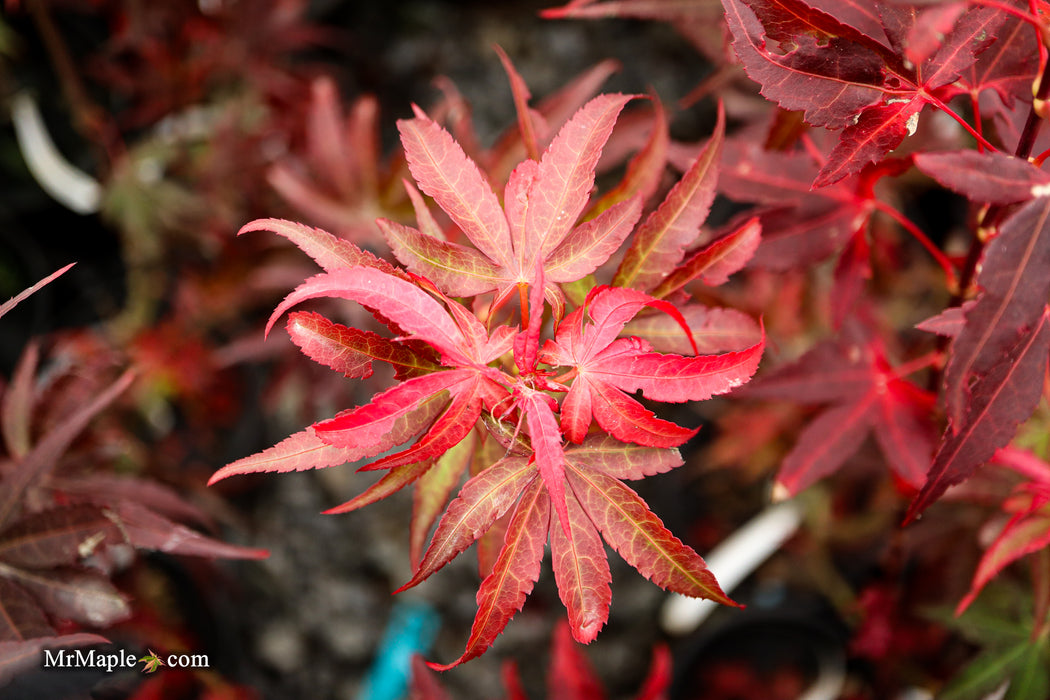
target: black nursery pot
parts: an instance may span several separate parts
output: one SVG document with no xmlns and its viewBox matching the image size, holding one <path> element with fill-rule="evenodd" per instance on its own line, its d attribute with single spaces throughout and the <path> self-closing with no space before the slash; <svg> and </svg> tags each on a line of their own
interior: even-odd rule
<svg viewBox="0 0 1050 700">
<path fill-rule="evenodd" d="M 793 595 L 783 597 L 775 606 L 765 607 L 754 604 L 745 610 L 714 618 L 681 644 L 675 655 L 676 675 L 669 700 L 833 700 L 839 696 L 845 673 L 845 632 L 843 626 L 824 602 L 811 596 Z"/>
</svg>

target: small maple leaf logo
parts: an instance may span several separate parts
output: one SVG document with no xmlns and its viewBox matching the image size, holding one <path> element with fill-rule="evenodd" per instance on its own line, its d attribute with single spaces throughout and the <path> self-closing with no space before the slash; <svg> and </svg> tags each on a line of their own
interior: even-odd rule
<svg viewBox="0 0 1050 700">
<path fill-rule="evenodd" d="M 165 665 L 151 648 L 149 654 L 139 659 L 139 661 L 145 664 L 143 671 L 145 673 L 152 673 L 160 667 Z"/>
</svg>

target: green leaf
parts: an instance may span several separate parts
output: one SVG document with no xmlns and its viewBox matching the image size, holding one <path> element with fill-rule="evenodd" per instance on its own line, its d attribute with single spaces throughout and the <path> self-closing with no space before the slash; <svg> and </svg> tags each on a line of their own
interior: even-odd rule
<svg viewBox="0 0 1050 700">
<path fill-rule="evenodd" d="M 1029 646 L 1020 662 L 1019 667 L 1010 682 L 1005 700 L 1043 700 L 1050 696 L 1050 650 L 1048 639 L 1044 636 L 1035 643 Z"/>
<path fill-rule="evenodd" d="M 1002 650 L 988 651 L 982 653 L 959 673 L 939 696 L 939 700 L 979 700 L 1002 684 L 1005 679 L 1010 677 L 1018 665 L 1022 663 L 1030 643 L 1026 640 Z"/>
</svg>

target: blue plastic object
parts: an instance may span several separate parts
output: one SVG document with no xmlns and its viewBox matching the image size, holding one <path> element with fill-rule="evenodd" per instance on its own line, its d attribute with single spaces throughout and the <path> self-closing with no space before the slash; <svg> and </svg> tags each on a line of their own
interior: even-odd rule
<svg viewBox="0 0 1050 700">
<path fill-rule="evenodd" d="M 375 659 L 365 678 L 358 700 L 400 700 L 407 695 L 411 674 L 411 661 L 414 655 L 428 653 L 440 623 L 439 616 L 431 606 L 421 601 L 401 601 L 394 606 Z"/>
</svg>

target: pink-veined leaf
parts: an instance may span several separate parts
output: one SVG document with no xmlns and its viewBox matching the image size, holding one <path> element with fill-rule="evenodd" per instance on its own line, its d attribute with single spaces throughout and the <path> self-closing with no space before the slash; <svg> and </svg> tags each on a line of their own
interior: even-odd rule
<svg viewBox="0 0 1050 700">
<path fill-rule="evenodd" d="M 410 559 L 413 569 L 418 569 L 422 557 L 428 534 L 448 503 L 448 499 L 473 459 L 475 446 L 478 438 L 476 432 L 471 432 L 468 436 L 435 460 L 435 464 L 421 476 L 414 492 L 412 520 L 410 526 Z"/>
<path fill-rule="evenodd" d="M 337 324 L 316 313 L 308 312 L 293 312 L 289 317 L 287 330 L 292 340 L 302 352 L 316 362 L 342 373 L 345 377 L 366 378 L 373 374 L 372 361 L 377 360 L 388 362 L 396 369 L 396 378 L 401 379 L 443 369 L 431 347 L 419 341 L 394 341 L 372 332 Z"/>
<path fill-rule="evenodd" d="M 691 255 L 658 284 L 652 293 L 656 298 L 663 298 L 692 281 L 699 278 L 707 286 L 718 286 L 728 281 L 729 276 L 743 268 L 754 254 L 760 241 L 761 225 L 757 217 L 752 217 L 743 224 Z"/>
<path fill-rule="evenodd" d="M 407 380 L 373 397 L 372 403 L 343 412 L 333 418 L 319 422 L 312 427 L 318 438 L 329 444 L 362 452 L 362 457 L 371 456 L 404 442 L 427 426 L 447 404 L 447 396 L 461 385 L 475 377 L 473 373 L 449 370 Z M 386 436 L 399 440 L 391 445 Z"/>
<path fill-rule="evenodd" d="M 610 588 L 611 576 L 604 546 L 597 530 L 574 496 L 570 495 L 566 498 L 567 528 L 552 527 L 550 535 L 552 562 L 560 597 L 567 610 L 572 636 L 579 642 L 585 644 L 592 642 L 608 619 L 611 596 Z M 571 532 L 571 537 L 566 535 L 565 530 Z"/>
<path fill-rule="evenodd" d="M 208 481 L 208 486 L 234 475 L 264 472 L 288 472 L 337 466 L 363 457 L 362 451 L 348 448 L 336 447 L 323 441 L 317 437 L 312 428 L 307 428 L 286 438 L 272 447 L 224 466 L 213 474 Z"/>
<path fill-rule="evenodd" d="M 474 248 L 433 237 L 408 226 L 385 219 L 378 219 L 377 223 L 397 259 L 414 273 L 428 278 L 446 293 L 453 296 L 471 296 L 492 290 L 503 280 L 500 266 Z"/>
<path fill-rule="evenodd" d="M 389 468 L 439 457 L 465 438 L 481 415 L 483 399 L 477 387 L 486 379 L 476 374 L 472 378 L 451 389 L 453 397 L 447 408 L 428 426 L 426 431 L 410 448 L 382 458 L 361 468 L 364 472 Z M 325 439 L 325 433 L 319 430 L 319 436 Z M 340 433 L 345 436 L 346 432 L 344 428 Z"/>
<path fill-rule="evenodd" d="M 574 394 L 581 397 L 586 390 L 593 413 L 593 418 L 600 428 L 622 441 L 658 448 L 671 448 L 682 444 L 694 436 L 699 429 L 689 429 L 656 417 L 653 413 L 615 387 L 600 381 L 594 381 L 578 376 L 574 382 L 572 389 L 580 388 Z M 580 442 L 586 435 L 586 429 L 590 422 L 589 417 L 585 420 L 577 419 L 577 424 L 562 425 L 568 438 L 574 442 Z M 571 394 L 565 398 L 565 404 L 570 401 Z M 566 412 L 563 405 L 563 417 Z"/>
<path fill-rule="evenodd" d="M 336 237 L 326 231 L 295 222 L 278 219 L 258 219 L 247 224 L 238 231 L 238 235 L 249 232 L 262 230 L 274 232 L 286 238 L 302 250 L 327 272 L 332 272 L 343 268 L 359 266 L 368 267 L 392 274 L 397 274 L 396 268 L 383 260 L 347 241 Z"/>
<path fill-rule="evenodd" d="M 378 481 L 357 496 L 342 504 L 325 510 L 323 514 L 336 514 L 349 512 L 379 501 L 389 496 L 420 478 L 426 471 L 432 467 L 432 463 L 426 460 L 404 464 L 393 467 Z"/>
<path fill-rule="evenodd" d="M 682 326 L 686 323 L 678 311 L 640 291 L 616 288 L 602 288 L 594 291 L 589 298 L 592 323 L 583 326 L 584 306 L 577 309 L 559 324 L 555 339 L 544 346 L 541 359 L 552 365 L 573 367 L 575 371 L 573 383 L 562 404 L 562 427 L 569 439 L 578 443 L 585 437 L 592 414 L 602 428 L 621 440 L 656 447 L 673 447 L 688 439 L 694 432 L 655 418 L 651 413 L 623 392 L 641 391 L 643 396 L 652 400 L 678 402 L 707 399 L 714 395 L 727 392 L 748 380 L 757 368 L 764 344 L 762 339 L 748 349 L 719 355 L 686 357 L 652 352 L 647 344 L 637 338 L 615 338 L 627 322 L 643 308 L 650 306 L 671 311 Z"/>
<path fill-rule="evenodd" d="M 1023 333 L 1001 362 L 973 385 L 963 421 L 953 431 L 951 427 L 946 431 L 928 474 L 926 483 L 911 505 L 906 516 L 906 522 L 913 520 L 951 486 L 962 482 L 1013 438 L 1020 423 L 1030 416 L 1040 398 L 1047 368 L 1048 350 L 1050 346 L 1050 320 L 1044 311 L 1035 327 Z"/>
<path fill-rule="evenodd" d="M 720 107 L 718 121 L 712 136 L 689 168 L 660 205 L 639 227 L 613 279 L 613 285 L 620 287 L 632 287 L 647 291 L 654 288 L 681 262 L 687 248 L 695 242 L 715 196 L 725 125 L 724 111 Z"/>
<path fill-rule="evenodd" d="M 534 453 L 533 458 L 540 476 L 551 499 L 562 530 L 566 537 L 571 538 L 566 502 L 565 483 L 565 463 L 560 427 L 551 407 L 552 399 L 544 393 L 523 388 L 520 403 L 524 412 Z"/>
<path fill-rule="evenodd" d="M 467 157 L 457 142 L 443 129 L 419 109 L 415 107 L 415 118 L 397 122 L 411 173 L 423 192 L 432 197 L 475 246 L 491 260 L 506 266 L 510 261 L 508 256 L 512 249 L 510 233 L 506 218 L 493 190 L 473 161 Z"/>
<path fill-rule="evenodd" d="M 544 267 L 546 277 L 549 281 L 559 283 L 575 281 L 593 272 L 613 254 L 632 231 L 641 214 L 641 201 L 637 196 L 609 207 L 595 218 L 582 224 L 569 233 L 562 244 L 551 253 Z"/>
<path fill-rule="evenodd" d="M 528 270 L 537 254 L 547 257 L 566 237 L 585 207 L 594 183 L 594 172 L 603 147 L 610 136 L 617 117 L 632 95 L 606 94 L 592 99 L 565 124 L 545 151 L 538 165 L 535 184 L 529 191 L 529 204 L 525 219 L 526 241 L 515 241 L 515 251 L 519 258 L 521 270 Z"/>
<path fill-rule="evenodd" d="M 760 341 L 762 333 L 761 325 L 750 316 L 738 310 L 727 308 L 713 308 L 694 303 L 688 303 L 680 307 L 680 312 L 691 332 L 699 354 L 707 354 L 744 350 Z M 650 343 L 655 351 L 689 356 L 693 351 L 688 338 L 676 320 L 662 312 L 653 312 L 646 310 L 627 323 L 621 333 L 640 337 Z"/>
<path fill-rule="evenodd" d="M 648 447 L 619 441 L 608 435 L 597 434 L 586 438 L 581 444 L 572 446 L 565 451 L 565 459 L 581 466 L 600 471 L 620 480 L 635 480 L 669 471 L 682 465 L 683 461 L 680 452 L 675 448 L 665 449 Z"/>
<path fill-rule="evenodd" d="M 490 646 L 516 612 L 520 610 L 538 578 L 550 526 L 550 500 L 541 479 L 536 479 L 525 488 L 507 530 L 505 541 L 492 571 L 482 582 L 477 595 L 478 609 L 465 650 L 456 661 L 446 665 L 428 664 L 436 670 L 447 670 L 484 653 Z"/>
<path fill-rule="evenodd" d="M 1009 564 L 1026 555 L 1040 550 L 1050 545 L 1050 508 L 1047 504 L 1048 495 L 1044 495 L 1041 506 L 1014 515 L 989 547 L 981 558 L 967 594 L 959 603 L 956 609 L 956 614 L 961 614 L 976 598 L 985 585 Z"/>
<path fill-rule="evenodd" d="M 321 297 L 332 297 L 353 300 L 370 309 L 377 311 L 413 336 L 430 344 L 441 353 L 444 360 L 460 365 L 470 365 L 477 350 L 469 341 L 445 307 L 415 284 L 390 274 L 366 267 L 346 267 L 311 277 L 285 298 L 272 314 L 266 328 L 267 335 L 278 317 L 290 308 L 306 300 Z"/>
<path fill-rule="evenodd" d="M 665 110 L 660 100 L 654 95 L 651 99 L 654 109 L 653 122 L 649 132 L 649 138 L 629 162 L 623 179 L 613 188 L 604 194 L 594 205 L 592 212 L 603 212 L 614 205 L 636 197 L 644 203 L 656 192 L 665 170 L 670 142 L 669 126 Z"/>
<path fill-rule="evenodd" d="M 70 263 L 45 277 L 2 304 L 0 304 L 0 317 L 5 315 L 20 303 L 33 294 L 62 275 L 77 263 Z"/>
<path fill-rule="evenodd" d="M 420 583 L 450 561 L 474 542 L 502 515 L 510 509 L 527 484 L 538 475 L 536 469 L 525 457 L 509 456 L 497 462 L 469 480 L 460 491 L 440 520 L 426 552 L 412 579 L 398 590 L 404 590 Z"/>
<path fill-rule="evenodd" d="M 540 159 L 540 151 L 534 121 L 539 116 L 529 109 L 528 104 L 531 94 L 524 80 L 513 65 L 509 57 L 501 47 L 496 44 L 495 49 L 507 74 L 511 89 L 517 115 L 518 123 L 522 141 L 529 159 L 536 160 Z"/>
<path fill-rule="evenodd" d="M 605 540 L 632 566 L 644 576 L 662 588 L 688 596 L 708 598 L 724 604 L 738 606 L 724 593 L 700 556 L 671 534 L 637 494 L 618 480 L 597 471 L 570 464 L 566 474 L 574 494 Z"/>
</svg>

